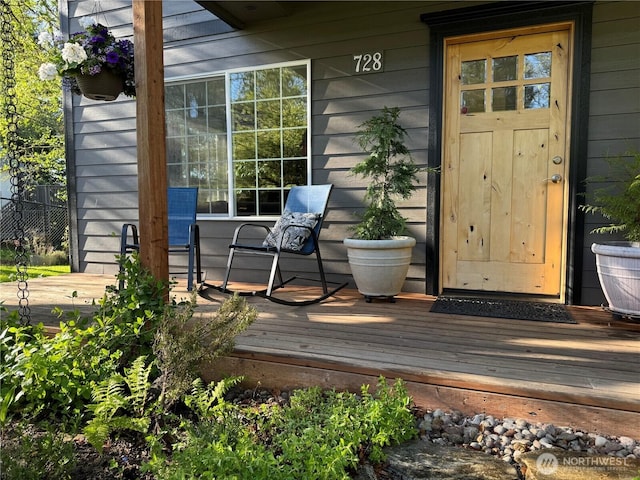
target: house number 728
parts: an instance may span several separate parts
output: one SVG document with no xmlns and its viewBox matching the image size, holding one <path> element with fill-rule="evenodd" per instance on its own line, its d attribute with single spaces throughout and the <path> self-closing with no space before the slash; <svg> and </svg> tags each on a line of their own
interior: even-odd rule
<svg viewBox="0 0 640 480">
<path fill-rule="evenodd" d="M 355 73 L 362 73 L 377 72 L 382 71 L 383 67 L 383 56 L 382 52 L 375 52 L 371 53 L 357 54 L 353 56 L 355 71 Z"/>
</svg>

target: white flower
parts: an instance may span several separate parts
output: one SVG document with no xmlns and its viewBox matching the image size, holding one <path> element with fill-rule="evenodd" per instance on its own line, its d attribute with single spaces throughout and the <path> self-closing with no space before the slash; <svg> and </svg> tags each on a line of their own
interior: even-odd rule
<svg viewBox="0 0 640 480">
<path fill-rule="evenodd" d="M 52 45 L 53 41 L 53 36 L 48 32 L 44 31 L 39 34 L 38 39 L 38 44 L 43 47 L 46 47 Z"/>
<path fill-rule="evenodd" d="M 87 27 L 98 24 L 97 23 L 97 21 L 95 17 L 83 17 L 79 19 L 79 23 L 82 28 L 87 29 Z"/>
<path fill-rule="evenodd" d="M 63 36 L 62 32 L 59 30 L 54 30 L 53 36 L 53 40 L 54 42 L 58 42 L 62 41 L 64 37 Z"/>
<path fill-rule="evenodd" d="M 61 55 L 63 60 L 68 63 L 74 63 L 79 64 L 88 58 L 86 52 L 83 47 L 76 43 L 65 43 L 62 50 Z"/>
<path fill-rule="evenodd" d="M 40 80 L 52 80 L 56 78 L 57 74 L 57 69 L 55 64 L 51 63 L 44 63 L 40 65 L 38 72 Z"/>
</svg>

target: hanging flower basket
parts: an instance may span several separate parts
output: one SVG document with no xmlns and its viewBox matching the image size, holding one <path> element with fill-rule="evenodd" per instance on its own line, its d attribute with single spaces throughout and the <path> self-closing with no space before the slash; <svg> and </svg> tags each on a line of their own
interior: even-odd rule
<svg viewBox="0 0 640 480">
<path fill-rule="evenodd" d="M 132 41 L 125 39 L 116 39 L 106 26 L 99 24 L 93 17 L 84 17 L 79 21 L 85 31 L 74 33 L 66 41 L 60 33 L 40 32 L 38 39 L 39 44 L 47 50 L 51 61 L 43 63 L 38 70 L 41 80 L 52 80 L 62 76 L 62 87 L 76 94 L 81 94 L 90 99 L 104 101 L 113 101 L 122 93 L 131 97 L 135 97 L 134 51 Z"/>
<path fill-rule="evenodd" d="M 95 75 L 78 75 L 76 78 L 77 85 L 84 96 L 92 100 L 105 101 L 114 101 L 123 91 L 124 87 L 122 77 L 119 76 L 107 70 L 104 70 Z"/>
</svg>

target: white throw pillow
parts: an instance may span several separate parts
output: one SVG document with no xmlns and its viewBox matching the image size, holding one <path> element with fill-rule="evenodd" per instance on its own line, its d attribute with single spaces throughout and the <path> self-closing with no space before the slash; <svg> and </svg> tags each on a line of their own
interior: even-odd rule
<svg viewBox="0 0 640 480">
<path fill-rule="evenodd" d="M 282 248 L 292 250 L 301 250 L 305 242 L 310 235 L 310 230 L 298 226 L 304 226 L 313 229 L 318 221 L 318 214 L 314 213 L 306 213 L 285 211 L 273 227 L 263 242 L 263 246 L 277 247 L 278 243 L 278 239 L 284 230 L 284 235 L 282 244 Z M 297 225 L 288 228 L 287 227 L 291 225 Z"/>
</svg>

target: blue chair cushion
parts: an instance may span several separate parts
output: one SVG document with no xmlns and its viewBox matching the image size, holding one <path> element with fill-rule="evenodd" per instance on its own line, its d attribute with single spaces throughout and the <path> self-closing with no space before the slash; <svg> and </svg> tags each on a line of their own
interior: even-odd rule
<svg viewBox="0 0 640 480">
<path fill-rule="evenodd" d="M 314 228 L 319 218 L 319 214 L 315 213 L 311 213 L 293 212 L 285 210 L 266 237 L 263 243 L 263 247 L 277 247 L 280 235 L 284 232 L 283 240 L 281 248 L 291 250 L 298 251 L 302 249 L 306 241 L 310 235 L 310 229 Z"/>
</svg>

